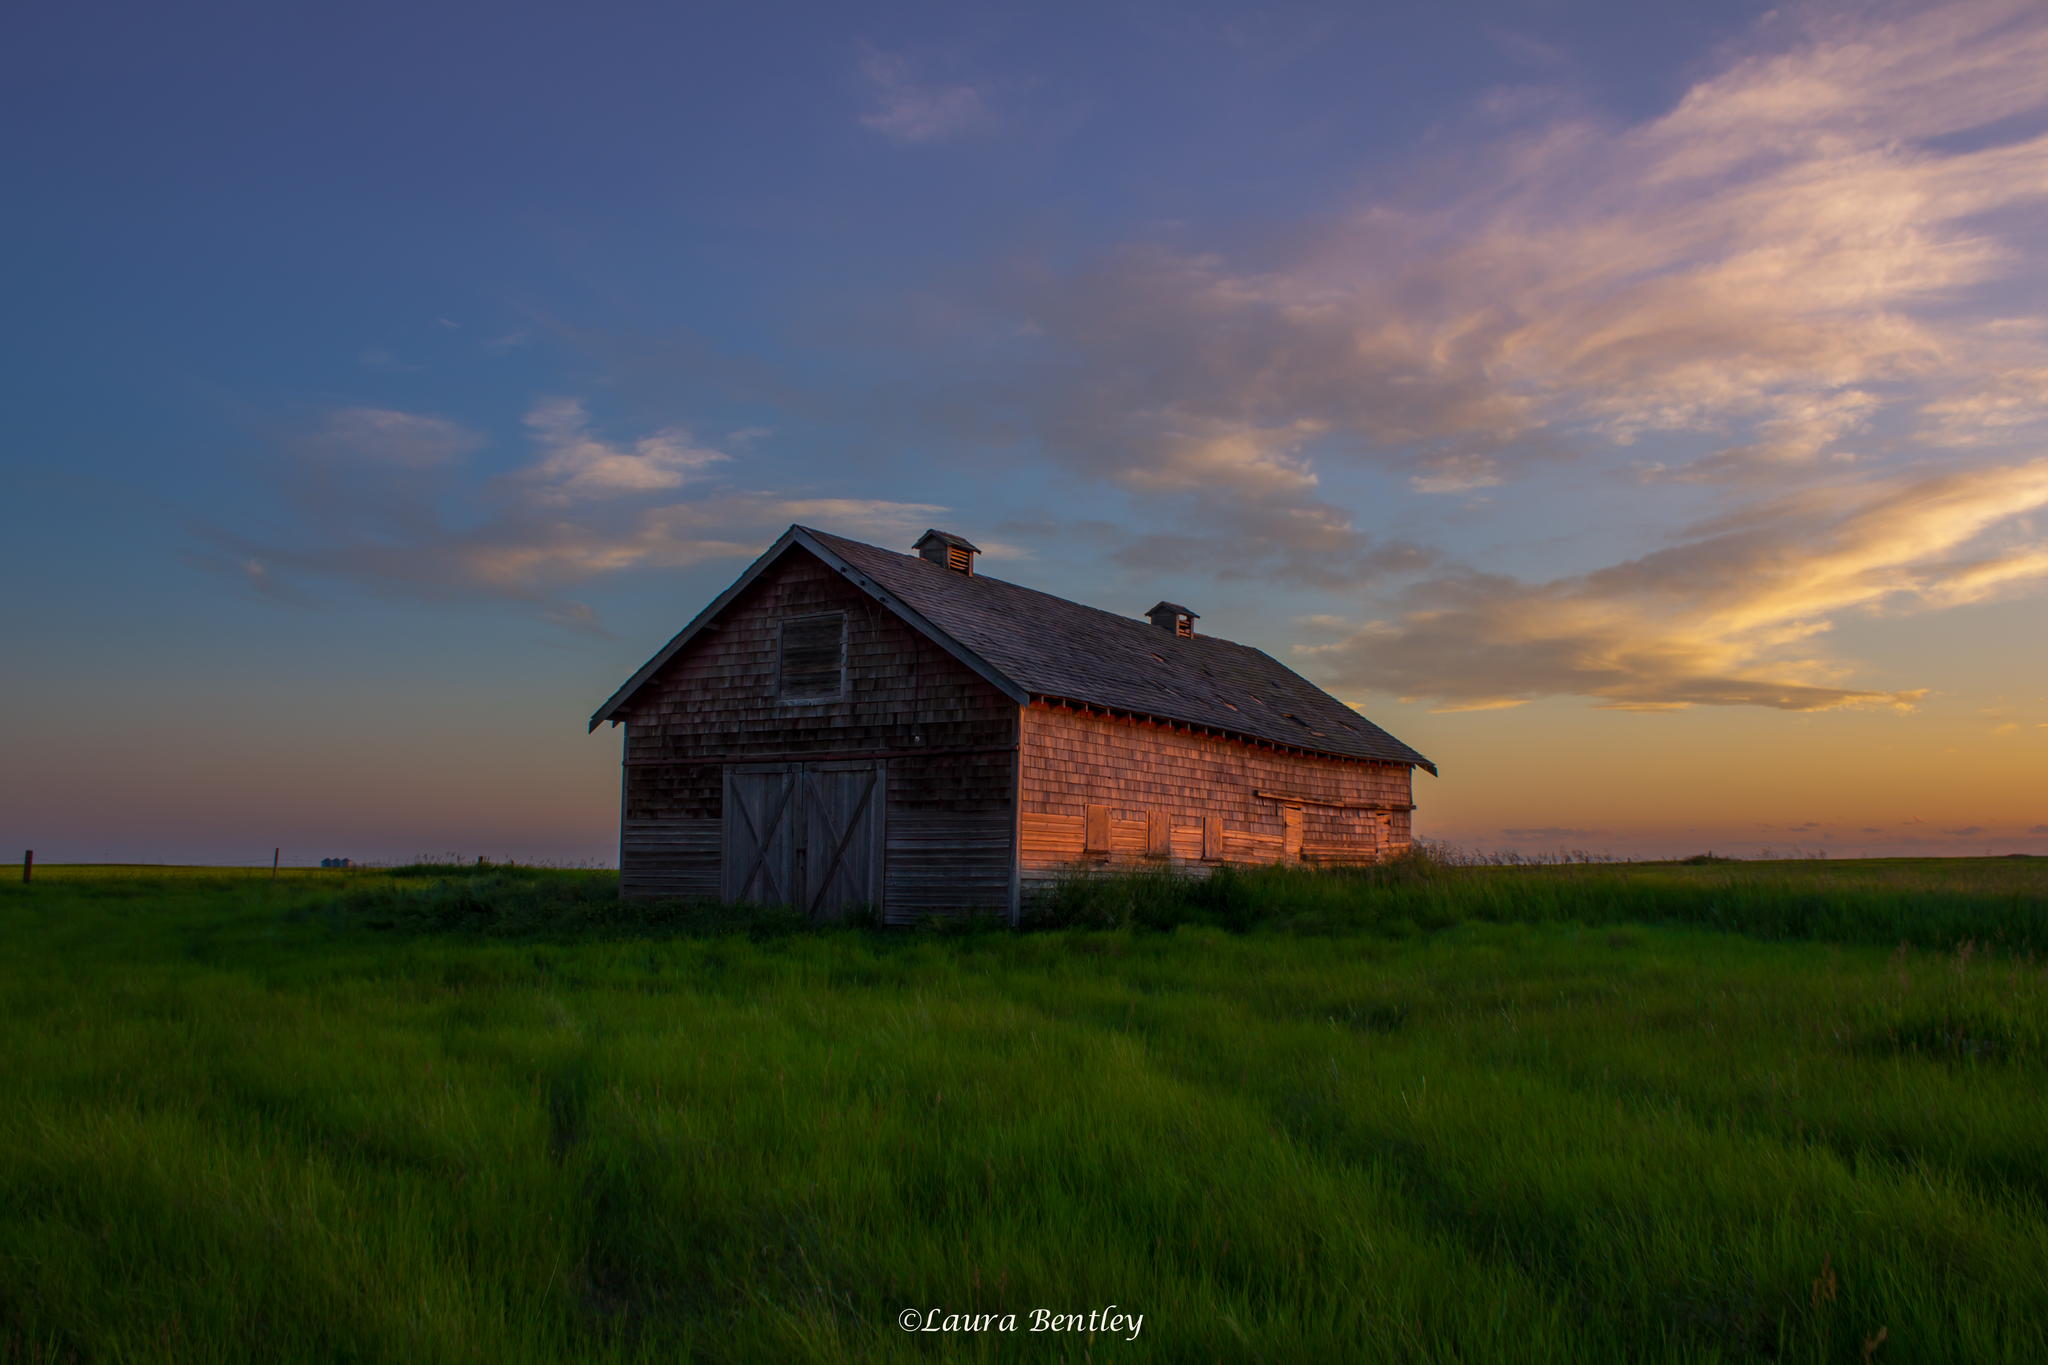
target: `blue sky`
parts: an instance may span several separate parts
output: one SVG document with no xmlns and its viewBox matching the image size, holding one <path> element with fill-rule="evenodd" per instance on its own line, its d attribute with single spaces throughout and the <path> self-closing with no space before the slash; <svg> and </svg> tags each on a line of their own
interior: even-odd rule
<svg viewBox="0 0 2048 1365">
<path fill-rule="evenodd" d="M 792 520 L 899 546 L 936 523 L 988 546 L 988 571 L 1133 614 L 1163 595 L 1292 662 L 1444 765 L 1421 793 L 1423 833 L 1481 846 L 2048 852 L 2043 412 L 2048 376 L 2041 209 L 2048 192 L 2048 14 L 2026 3 L 1657 6 L 1532 1 L 1466 5 L 717 6 L 69 6 L 13 19 L 0 58 L 8 120 L 9 488 L 1 826 L 46 858 L 400 857 L 425 851 L 604 860 L 616 812 L 615 740 L 581 733 L 595 704 Z"/>
</svg>

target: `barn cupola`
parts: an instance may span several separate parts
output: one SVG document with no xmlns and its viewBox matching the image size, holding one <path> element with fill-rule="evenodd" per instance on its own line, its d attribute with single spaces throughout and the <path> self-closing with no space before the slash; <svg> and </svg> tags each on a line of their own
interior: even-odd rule
<svg viewBox="0 0 2048 1365">
<path fill-rule="evenodd" d="M 913 547 L 922 558 L 946 568 L 969 576 L 973 574 L 974 556 L 979 553 L 978 548 L 964 538 L 954 534 L 929 528 Z"/>
<path fill-rule="evenodd" d="M 1163 601 L 1148 611 L 1147 616 L 1154 625 L 1182 637 L 1192 637 L 1194 633 L 1192 622 L 1199 617 L 1186 607 Z"/>
</svg>

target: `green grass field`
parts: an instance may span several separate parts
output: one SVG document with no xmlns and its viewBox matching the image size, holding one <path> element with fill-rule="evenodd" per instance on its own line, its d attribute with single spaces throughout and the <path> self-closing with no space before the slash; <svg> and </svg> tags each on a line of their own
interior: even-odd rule
<svg viewBox="0 0 2048 1365">
<path fill-rule="evenodd" d="M 210 874 L 55 867 L 0 892 L 0 1361 L 817 1361 L 905 1359 L 2022 1362 L 2048 1357 L 2048 859 L 1275 873 L 1190 888 L 1147 879 L 1063 890 L 1038 930 L 807 931 L 772 913 L 617 905 L 608 873 L 502 870 Z M 1031 1309 L 1083 1314 L 1109 1306 L 1144 1318 L 1139 1333 L 1032 1333 Z M 1015 1332 L 905 1332 L 904 1310 L 1019 1315 Z"/>
</svg>

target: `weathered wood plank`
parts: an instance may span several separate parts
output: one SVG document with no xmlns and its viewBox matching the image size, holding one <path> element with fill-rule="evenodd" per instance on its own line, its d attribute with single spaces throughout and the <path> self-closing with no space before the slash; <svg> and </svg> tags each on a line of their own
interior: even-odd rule
<svg viewBox="0 0 2048 1365">
<path fill-rule="evenodd" d="M 1148 855 L 1165 857 L 1171 855 L 1171 813 L 1165 809 L 1152 806 L 1145 811 L 1145 851 Z"/>
</svg>

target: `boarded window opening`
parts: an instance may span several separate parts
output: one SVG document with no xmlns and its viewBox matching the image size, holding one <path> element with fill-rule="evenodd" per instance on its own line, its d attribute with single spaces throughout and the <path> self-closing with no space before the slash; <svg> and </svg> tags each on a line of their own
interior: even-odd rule
<svg viewBox="0 0 2048 1365">
<path fill-rule="evenodd" d="M 778 696 L 785 701 L 826 701 L 838 699 L 843 694 L 847 616 L 842 612 L 786 619 L 781 622 L 778 661 Z"/>
<path fill-rule="evenodd" d="M 1086 806 L 1084 829 L 1084 851 L 1088 853 L 1108 853 L 1111 848 L 1111 812 L 1107 805 L 1091 804 Z"/>
<path fill-rule="evenodd" d="M 1163 857 L 1172 855 L 1170 814 L 1166 809 L 1150 808 L 1145 811 L 1146 827 L 1146 853 L 1151 856 Z"/>
<path fill-rule="evenodd" d="M 972 559 L 969 550 L 957 545 L 948 545 L 947 550 L 948 567 L 956 572 L 972 574 Z"/>
</svg>

